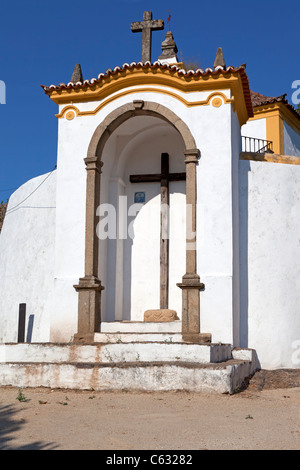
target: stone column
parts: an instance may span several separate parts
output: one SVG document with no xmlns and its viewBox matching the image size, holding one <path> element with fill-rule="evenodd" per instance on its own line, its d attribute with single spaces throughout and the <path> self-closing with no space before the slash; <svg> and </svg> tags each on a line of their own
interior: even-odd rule
<svg viewBox="0 0 300 470">
<path fill-rule="evenodd" d="M 182 331 L 183 339 L 187 341 L 196 341 L 205 342 L 210 341 L 211 337 L 208 333 L 200 335 L 200 297 L 199 292 L 205 288 L 204 284 L 200 282 L 200 278 L 197 272 L 197 252 L 196 239 L 197 223 L 196 219 L 197 203 L 197 183 L 196 168 L 200 155 L 200 151 L 196 149 L 185 150 L 186 178 L 186 269 L 186 273 L 182 279 L 182 283 L 176 285 L 182 289 Z"/>
<path fill-rule="evenodd" d="M 79 279 L 79 284 L 74 287 L 79 294 L 78 299 L 78 330 L 75 339 L 88 341 L 93 340 L 94 333 L 99 330 L 101 319 L 101 292 L 104 288 L 98 278 L 98 264 L 99 242 L 96 230 L 97 225 L 96 216 L 96 211 L 100 202 L 100 179 L 102 163 L 97 156 L 85 158 L 87 174 L 86 197 L 86 222 L 85 245 L 85 276 Z"/>
</svg>

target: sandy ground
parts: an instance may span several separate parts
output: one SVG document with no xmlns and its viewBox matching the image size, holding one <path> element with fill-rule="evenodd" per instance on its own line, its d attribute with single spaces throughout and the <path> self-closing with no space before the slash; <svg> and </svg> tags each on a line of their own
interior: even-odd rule
<svg viewBox="0 0 300 470">
<path fill-rule="evenodd" d="M 267 377 L 260 373 L 244 391 L 233 395 L 211 395 L 180 392 L 149 393 L 129 392 L 111 392 L 39 389 L 19 389 L 11 387 L 0 387 L 0 450 L 6 450 L 202 450 L 220 450 L 224 449 L 237 450 L 289 450 L 300 449 L 300 372 L 296 380 L 280 381 L 280 377 Z M 18 399 L 20 391 L 24 402 Z M 288 388 L 277 388 L 283 385 Z"/>
</svg>

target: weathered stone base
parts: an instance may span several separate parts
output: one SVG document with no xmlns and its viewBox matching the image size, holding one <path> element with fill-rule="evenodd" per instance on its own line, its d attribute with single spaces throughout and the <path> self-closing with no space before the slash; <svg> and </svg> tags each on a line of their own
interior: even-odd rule
<svg viewBox="0 0 300 470">
<path fill-rule="evenodd" d="M 0 364 L 1 386 L 9 385 L 22 388 L 31 387 L 42 387 L 86 390 L 90 389 L 108 391 L 112 390 L 129 391 L 180 391 L 207 393 L 232 394 L 241 386 L 244 380 L 253 374 L 250 363 L 233 360 L 224 364 L 205 365 L 177 363 L 129 363 L 107 364 L 56 364 L 52 363 L 36 364 Z"/>
<path fill-rule="evenodd" d="M 110 343 L 102 344 L 4 344 L 0 345 L 0 386 L 31 387 L 43 387 L 87 390 L 92 388 L 96 390 L 169 391 L 182 390 L 192 392 L 219 393 L 234 393 L 248 377 L 252 376 L 258 367 L 255 352 L 251 350 L 232 350 L 231 346 L 219 344 L 214 345 L 158 343 L 145 343 L 131 344 Z"/>
<path fill-rule="evenodd" d="M 107 336 L 106 342 L 101 343 L 85 344 L 74 343 L 66 344 L 45 343 L 27 344 L 14 344 L 0 345 L 0 362 L 15 362 L 22 363 L 26 362 L 41 363 L 49 363 L 53 362 L 60 363 L 91 363 L 146 362 L 152 363 L 156 362 L 167 361 L 173 362 L 175 361 L 199 363 L 203 364 L 223 362 L 232 358 L 232 349 L 230 344 L 201 344 L 177 343 L 170 341 L 144 341 L 132 343 L 117 341 L 110 341 L 110 336 Z"/>
<path fill-rule="evenodd" d="M 198 275 L 188 275 L 186 274 L 183 278 L 183 282 L 176 285 L 182 289 L 182 334 L 200 334 L 200 301 L 199 294 L 202 289 L 203 291 L 205 287 L 203 283 L 201 283 Z"/>
<path fill-rule="evenodd" d="M 105 288 L 101 285 L 101 281 L 97 278 L 93 276 L 88 276 L 79 279 L 79 284 L 74 286 L 74 287 L 79 294 L 78 299 L 78 331 L 79 335 L 87 335 L 93 333 L 98 329 L 101 319 L 101 311 L 100 307 L 101 303 L 101 291 Z"/>
<path fill-rule="evenodd" d="M 147 322 L 168 322 L 172 321 L 179 320 L 179 316 L 178 318 L 177 313 L 175 310 L 167 309 L 157 309 L 153 310 L 149 310 L 145 311 L 144 316 L 144 321 Z"/>
<path fill-rule="evenodd" d="M 84 334 L 76 333 L 73 338 L 73 342 L 74 344 L 78 343 L 83 344 L 90 344 L 95 342 L 95 333 L 90 333 Z"/>
<path fill-rule="evenodd" d="M 176 343 L 180 343 L 184 342 L 198 344 L 207 344 L 212 343 L 212 335 L 209 333 L 182 333 L 182 322 L 179 320 L 167 321 L 130 322 L 132 321 L 108 322 L 101 322 L 101 332 L 94 334 L 93 341 L 97 343 L 102 342 L 106 342 L 109 336 L 110 341 L 129 342 L 163 342 L 163 341 Z"/>
<path fill-rule="evenodd" d="M 198 344 L 207 343 L 211 343 L 212 339 L 212 335 L 208 333 L 188 334 L 190 333 L 184 334 L 183 332 L 182 336 L 182 340 L 185 342 L 194 343 L 200 343 Z"/>
<path fill-rule="evenodd" d="M 100 327 L 100 332 L 105 333 L 127 333 L 131 332 L 136 333 L 160 333 L 164 332 L 169 333 L 181 333 L 182 329 L 182 322 L 179 320 L 168 322 L 155 322 L 133 321 L 123 321 L 101 322 Z"/>
</svg>

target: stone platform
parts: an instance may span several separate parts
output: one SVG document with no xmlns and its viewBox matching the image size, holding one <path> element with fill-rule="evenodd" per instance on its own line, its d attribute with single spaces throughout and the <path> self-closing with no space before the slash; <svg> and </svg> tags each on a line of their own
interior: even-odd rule
<svg viewBox="0 0 300 470">
<path fill-rule="evenodd" d="M 243 381 L 257 371 L 257 363 L 255 351 L 248 349 L 234 349 L 230 344 L 198 343 L 185 342 L 179 331 L 179 323 L 173 321 L 171 325 L 157 324 L 153 332 L 150 324 L 145 325 L 129 322 L 114 322 L 114 324 L 102 324 L 101 332 L 95 333 L 93 343 L 87 344 L 73 342 L 65 344 L 44 343 L 0 344 L 0 386 L 10 385 L 22 388 L 29 387 L 42 387 L 74 389 L 160 391 L 179 390 L 210 393 L 233 393 L 242 385 Z"/>
</svg>

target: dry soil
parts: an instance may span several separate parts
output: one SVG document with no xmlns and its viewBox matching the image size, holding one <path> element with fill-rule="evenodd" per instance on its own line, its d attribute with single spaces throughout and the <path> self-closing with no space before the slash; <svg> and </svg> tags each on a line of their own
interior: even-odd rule
<svg viewBox="0 0 300 470">
<path fill-rule="evenodd" d="M 300 370 L 296 371 L 259 371 L 244 390 L 233 395 L 214 395 L 179 392 L 156 393 L 59 390 L 36 388 L 19 390 L 13 387 L 0 387 L 0 450 L 7 450 L 174 450 L 295 450 L 300 448 Z"/>
</svg>

